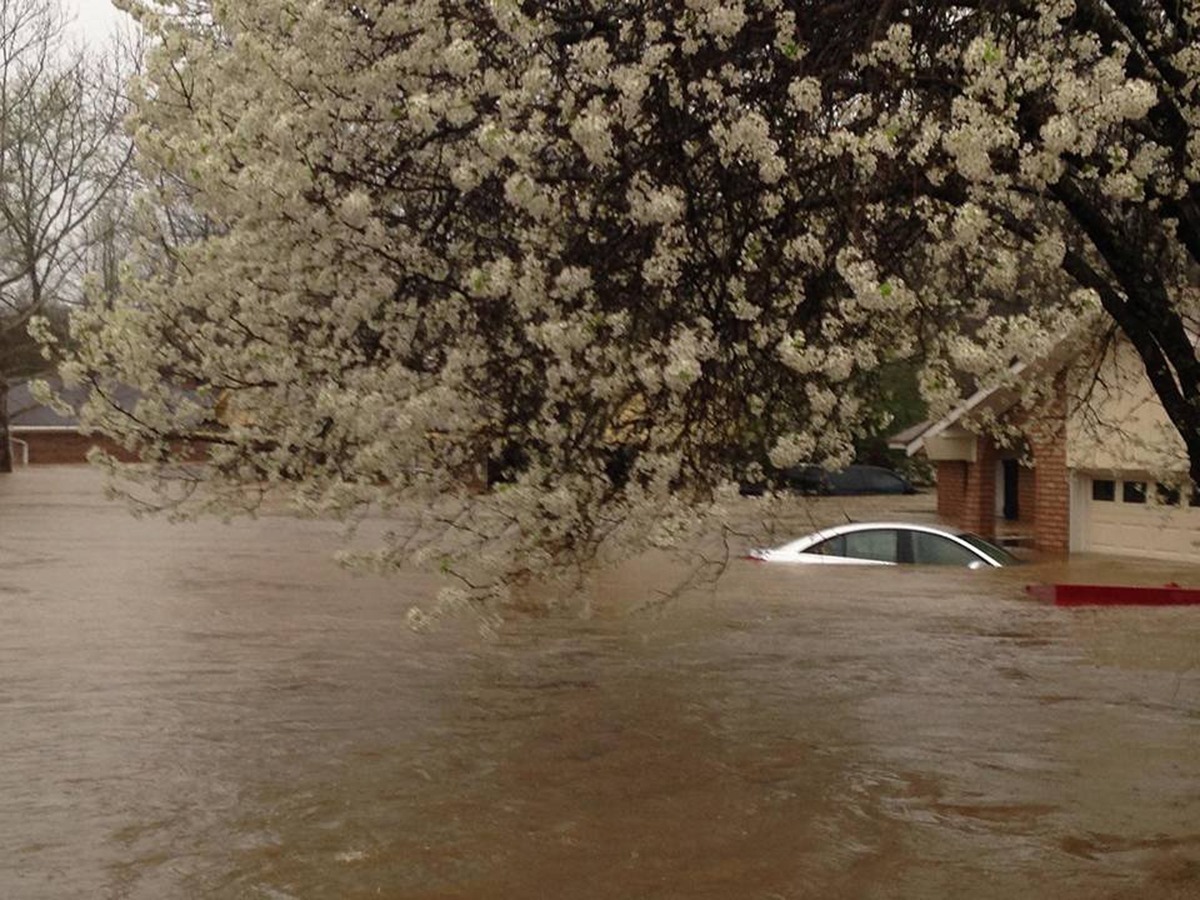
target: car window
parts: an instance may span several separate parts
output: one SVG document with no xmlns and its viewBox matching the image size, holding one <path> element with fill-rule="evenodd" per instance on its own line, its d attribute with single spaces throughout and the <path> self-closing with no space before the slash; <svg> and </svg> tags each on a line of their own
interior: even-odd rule
<svg viewBox="0 0 1200 900">
<path fill-rule="evenodd" d="M 881 561 L 895 563 L 898 559 L 898 532 L 894 529 L 877 529 L 850 533 L 845 536 L 845 557 Z"/>
<path fill-rule="evenodd" d="M 927 565 L 948 565 L 967 566 L 981 561 L 978 555 L 966 547 L 945 537 L 915 530 L 912 534 L 913 546 L 913 559 L 915 563 Z"/>
<path fill-rule="evenodd" d="M 846 541 L 845 537 L 839 535 L 817 544 L 810 548 L 805 552 L 819 555 L 844 557 L 846 554 Z"/>
<path fill-rule="evenodd" d="M 1020 564 L 1020 560 L 1004 549 L 972 533 L 961 532 L 957 536 L 962 540 L 981 550 L 1003 566 Z"/>
</svg>

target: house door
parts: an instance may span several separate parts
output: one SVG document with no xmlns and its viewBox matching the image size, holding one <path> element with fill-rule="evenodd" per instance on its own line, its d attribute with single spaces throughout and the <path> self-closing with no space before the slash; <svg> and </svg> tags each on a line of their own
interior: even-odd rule
<svg viewBox="0 0 1200 900">
<path fill-rule="evenodd" d="M 1001 463 L 1002 469 L 1002 515 L 1005 520 L 1013 521 L 1019 519 L 1019 461 L 1015 459 L 1002 459 Z"/>
</svg>

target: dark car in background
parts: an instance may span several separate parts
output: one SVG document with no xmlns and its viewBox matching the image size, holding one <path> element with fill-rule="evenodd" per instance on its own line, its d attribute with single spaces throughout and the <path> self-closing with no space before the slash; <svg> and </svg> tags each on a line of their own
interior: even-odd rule
<svg viewBox="0 0 1200 900">
<path fill-rule="evenodd" d="M 882 467 L 855 464 L 836 471 L 830 471 L 818 466 L 802 466 L 785 470 L 786 485 L 791 489 L 806 493 L 834 495 L 881 494 L 912 494 L 916 491 L 909 481 L 894 471 Z"/>
<path fill-rule="evenodd" d="M 839 470 L 830 470 L 814 465 L 795 466 L 773 473 L 769 484 L 777 490 L 789 490 L 807 494 L 838 496 L 880 494 L 915 494 L 915 488 L 906 478 L 891 470 L 878 466 L 853 464 Z M 743 484 L 740 491 L 745 495 L 757 495 L 763 493 L 767 485 L 761 482 Z"/>
</svg>

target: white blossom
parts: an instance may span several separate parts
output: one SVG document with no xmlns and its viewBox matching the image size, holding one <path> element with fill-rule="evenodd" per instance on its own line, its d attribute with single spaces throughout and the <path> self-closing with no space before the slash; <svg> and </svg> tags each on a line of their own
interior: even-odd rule
<svg viewBox="0 0 1200 900">
<path fill-rule="evenodd" d="M 879 411 L 863 396 L 883 365 L 925 353 L 920 387 L 934 414 L 952 405 L 968 375 L 980 384 L 1098 308 L 1116 310 L 1149 283 L 1170 314 L 1198 314 L 1187 197 L 1200 180 L 1200 51 L 1165 26 L 1144 40 L 1100 3 L 1081 16 L 1072 0 L 984 8 L 907 4 L 838 9 L 837 40 L 818 46 L 830 23 L 777 0 L 703 0 L 642 4 L 634 17 L 597 3 L 585 22 L 560 5 L 494 0 L 485 3 L 131 2 L 154 35 L 129 125 L 152 190 L 144 237 L 114 299 L 77 311 L 64 373 L 80 383 L 134 385 L 146 396 L 135 420 L 93 393 L 82 419 L 139 455 L 172 509 L 245 510 L 273 490 L 306 511 L 350 518 L 383 508 L 416 510 L 417 525 L 364 555 L 372 566 L 432 565 L 496 567 L 523 579 L 612 546 L 679 543 L 724 480 L 739 480 L 746 465 L 844 458 Z M 207 449 L 207 469 L 178 468 L 181 433 Z M 178 402 L 182 387 L 206 389 L 217 411 Z M 169 473 L 185 472 L 202 486 L 174 493 Z M 1131 281 L 1108 264 L 1127 248 Z M 1171 11 L 1150 0 L 1156 26 Z M 994 315 L 1028 305 L 1023 317 Z"/>
</svg>

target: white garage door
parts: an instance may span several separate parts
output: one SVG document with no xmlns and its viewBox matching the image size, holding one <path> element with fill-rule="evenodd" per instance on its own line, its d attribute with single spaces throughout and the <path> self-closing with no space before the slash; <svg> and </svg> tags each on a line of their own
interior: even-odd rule
<svg viewBox="0 0 1200 900">
<path fill-rule="evenodd" d="M 1200 562 L 1200 506 L 1190 505 L 1188 497 L 1179 498 L 1176 493 L 1138 476 L 1111 478 L 1100 475 L 1083 475 L 1079 487 L 1081 526 L 1081 549 L 1093 552 L 1195 562 Z"/>
</svg>

